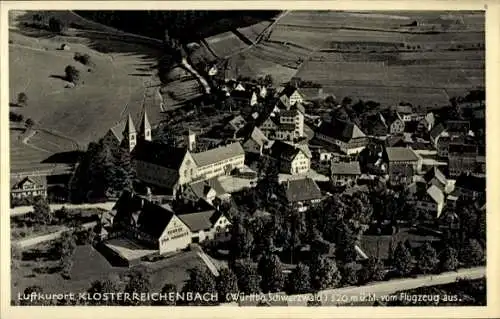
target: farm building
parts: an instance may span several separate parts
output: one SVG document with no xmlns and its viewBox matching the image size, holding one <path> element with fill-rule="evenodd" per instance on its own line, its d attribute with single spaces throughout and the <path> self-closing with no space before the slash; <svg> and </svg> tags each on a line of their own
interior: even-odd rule
<svg viewBox="0 0 500 319">
<path fill-rule="evenodd" d="M 420 159 L 416 153 L 410 148 L 402 147 L 387 147 L 386 151 L 388 163 L 388 169 L 389 177 L 391 182 L 396 183 L 402 182 L 405 183 L 410 182 L 413 176 L 418 172 L 419 168 L 419 163 Z"/>
<path fill-rule="evenodd" d="M 343 186 L 349 184 L 354 184 L 361 175 L 361 171 L 360 167 L 359 162 L 332 162 L 330 167 L 331 175 L 331 179 L 332 183 L 336 186 Z"/>
<path fill-rule="evenodd" d="M 314 180 L 310 178 L 305 178 L 301 179 L 289 180 L 283 183 L 284 193 L 284 199 L 286 203 L 290 206 L 295 207 L 298 211 L 303 212 L 308 210 L 311 206 L 319 204 L 323 198 L 322 194 L 320 189 Z"/>
<path fill-rule="evenodd" d="M 368 143 L 368 139 L 364 133 L 359 128 L 356 124 L 350 122 L 335 120 L 332 122 L 323 122 L 316 131 L 315 136 L 318 140 L 337 146 L 344 153 L 349 155 L 358 153 L 362 151 Z"/>
<path fill-rule="evenodd" d="M 311 162 L 311 152 L 305 149 L 285 142 L 279 141 L 275 141 L 269 149 L 268 154 L 269 156 L 279 163 L 280 172 L 282 173 L 295 175 L 307 173 L 309 171 Z"/>
</svg>

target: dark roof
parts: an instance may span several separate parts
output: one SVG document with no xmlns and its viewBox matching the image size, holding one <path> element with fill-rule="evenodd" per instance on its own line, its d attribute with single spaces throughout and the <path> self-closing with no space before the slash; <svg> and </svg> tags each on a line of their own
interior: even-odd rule
<svg viewBox="0 0 500 319">
<path fill-rule="evenodd" d="M 293 160 L 301 150 L 305 153 L 307 153 L 295 146 L 282 141 L 275 141 L 272 145 L 269 151 L 271 156 L 277 159 L 281 159 L 289 161 Z"/>
<path fill-rule="evenodd" d="M 400 120 L 398 113 L 392 110 L 385 110 L 380 112 L 381 116 L 382 116 L 383 120 L 385 120 L 386 125 L 390 126 L 391 124 L 397 120 Z"/>
<path fill-rule="evenodd" d="M 197 232 L 197 231 L 210 229 L 213 225 L 213 224 L 218 218 L 214 221 L 213 217 L 216 211 L 214 210 L 209 210 L 207 211 L 199 212 L 183 214 L 177 216 L 189 227 L 192 232 Z M 218 215 L 220 218 L 220 213 Z"/>
<path fill-rule="evenodd" d="M 144 141 L 139 142 L 133 151 L 133 155 L 135 159 L 158 165 L 163 167 L 172 169 L 177 171 L 182 163 L 188 150 L 184 148 L 174 147 L 164 144 L 154 142 Z"/>
<path fill-rule="evenodd" d="M 115 217 L 116 222 L 120 221 L 130 225 L 130 224 L 134 224 L 134 216 L 138 216 L 136 225 L 137 229 L 155 238 L 159 238 L 174 215 L 173 211 L 161 206 L 152 203 L 145 199 L 126 191 L 122 193 L 114 208 L 117 213 Z"/>
<path fill-rule="evenodd" d="M 303 178 L 305 179 L 290 180 L 284 183 L 285 191 L 288 202 L 293 202 L 313 200 L 321 199 L 322 197 L 321 190 L 313 179 L 309 178 Z"/>
<path fill-rule="evenodd" d="M 462 173 L 457 179 L 455 183 L 455 187 L 459 187 L 465 189 L 471 190 L 479 192 L 485 192 L 486 188 L 486 179 L 485 177 L 463 174 Z"/>
<path fill-rule="evenodd" d="M 280 94 L 280 96 L 286 95 L 285 96 L 289 97 L 298 89 L 293 86 L 289 85 L 285 87 Z"/>
<path fill-rule="evenodd" d="M 359 128 L 356 124 L 345 121 L 335 120 L 331 122 L 323 122 L 318 129 L 318 132 L 324 135 L 340 140 L 344 142 L 348 142 L 353 139 L 367 136 L 359 129 Z"/>
<path fill-rule="evenodd" d="M 436 139 L 445 129 L 444 125 L 441 123 L 439 123 L 439 124 L 433 127 L 430 132 L 430 135 L 432 139 Z"/>
<path fill-rule="evenodd" d="M 253 91 L 245 91 L 233 90 L 231 93 L 231 97 L 237 99 L 250 99 L 252 95 Z"/>
<path fill-rule="evenodd" d="M 437 167 L 434 167 L 429 170 L 429 171 L 425 173 L 423 177 L 426 182 L 427 183 L 431 182 L 435 177 L 441 184 L 446 185 L 447 181 L 445 176 L 444 175 Z"/>
</svg>

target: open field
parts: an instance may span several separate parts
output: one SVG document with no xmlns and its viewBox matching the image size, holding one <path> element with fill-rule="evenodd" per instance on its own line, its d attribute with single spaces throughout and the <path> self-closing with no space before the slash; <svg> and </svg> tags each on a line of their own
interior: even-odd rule
<svg viewBox="0 0 500 319">
<path fill-rule="evenodd" d="M 249 46 L 237 37 L 234 33 L 229 31 L 230 32 L 225 32 L 215 36 L 207 38 L 206 41 L 212 50 L 215 52 L 218 57 L 223 57 L 227 56 L 244 48 Z"/>
<path fill-rule="evenodd" d="M 24 22 L 31 23 L 35 11 L 11 11 L 9 17 L 10 26 L 9 39 L 9 86 L 10 102 L 15 104 L 18 93 L 25 92 L 28 97 L 28 105 L 24 107 L 14 107 L 10 110 L 35 121 L 37 133 L 30 138 L 28 142 L 33 148 L 11 140 L 11 168 L 14 173 L 29 170 L 45 169 L 49 165 L 39 163 L 54 153 L 73 150 L 77 148 L 84 149 L 90 141 L 95 141 L 104 135 L 109 128 L 125 118 L 130 113 L 135 120 L 139 120 L 144 104 L 153 125 L 159 122 L 163 117 L 157 92 L 159 87 L 155 69 L 157 58 L 161 53 L 161 49 L 150 44 L 148 39 L 135 38 L 109 27 L 84 19 L 69 11 L 47 11 L 42 14 L 47 21 L 49 17 L 56 17 L 66 22 L 70 27 L 64 35 L 55 35 L 44 30 L 27 27 Z M 74 65 L 80 72 L 81 84 L 73 88 L 66 88 L 67 83 L 63 78 L 66 65 Z M 89 54 L 94 65 L 91 69 L 73 59 L 75 52 L 85 53 Z M 62 44 L 68 45 L 70 50 L 59 50 Z M 194 80 L 189 87 L 198 87 L 198 83 Z M 182 91 L 174 87 L 173 91 Z"/>
<path fill-rule="evenodd" d="M 24 260 L 20 262 L 20 267 L 12 272 L 12 296 L 22 293 L 27 287 L 36 285 L 42 287 L 44 293 L 84 292 L 88 289 L 93 281 L 113 278 L 115 280 L 122 281 L 129 269 L 125 267 L 114 267 L 97 251 L 89 245 L 78 246 L 73 256 L 73 266 L 71 270 L 71 280 L 64 280 L 59 272 L 53 272 L 58 265 L 60 261 L 48 259 L 48 250 L 53 243 L 46 243 L 35 246 L 24 252 L 26 256 L 36 254 L 40 257 L 38 261 L 32 260 Z M 167 283 L 175 284 L 180 290 L 188 276 L 187 270 L 199 266 L 204 266 L 203 262 L 195 252 L 188 251 L 180 253 L 169 258 L 152 263 L 145 262 L 137 266 L 146 270 L 151 277 L 152 291 L 157 292 Z"/>
</svg>

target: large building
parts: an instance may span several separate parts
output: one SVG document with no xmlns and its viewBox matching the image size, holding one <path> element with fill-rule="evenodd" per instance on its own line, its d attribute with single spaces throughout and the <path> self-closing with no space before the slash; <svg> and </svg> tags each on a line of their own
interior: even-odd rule
<svg viewBox="0 0 500 319">
<path fill-rule="evenodd" d="M 45 176 L 40 177 L 36 176 L 30 176 L 22 178 L 21 180 L 11 180 L 11 189 L 10 194 L 11 200 L 14 199 L 20 200 L 21 199 L 30 198 L 38 196 L 47 197 L 47 181 Z"/>
<path fill-rule="evenodd" d="M 356 124 L 345 121 L 335 120 L 332 122 L 323 122 L 315 133 L 315 137 L 319 140 L 336 146 L 344 153 L 350 155 L 359 153 L 365 148 L 368 143 L 368 138 L 360 129 Z"/>
<path fill-rule="evenodd" d="M 301 174 L 305 174 L 309 171 L 311 163 L 311 154 L 307 147 L 307 145 L 303 146 L 296 146 L 285 142 L 279 141 L 275 141 L 269 150 L 269 155 L 278 162 L 279 167 L 281 173 L 288 174 L 296 175 Z"/>
<path fill-rule="evenodd" d="M 276 108 L 262 123 L 259 127 L 262 132 L 264 133 L 267 138 L 277 140 L 294 141 L 303 137 L 304 135 L 304 116 L 302 111 L 296 107 L 296 103 L 287 109 Z"/>
<path fill-rule="evenodd" d="M 196 136 L 190 130 L 186 136 L 186 147 L 175 147 L 152 141 L 151 128 L 145 111 L 140 124 L 138 133 L 130 115 L 124 125 L 120 127 L 112 128 L 105 137 L 111 142 L 127 146 L 131 152 L 133 165 L 139 180 L 148 186 L 152 186 L 167 191 L 167 195 L 175 196 L 179 188 L 194 181 L 204 180 L 231 173 L 235 168 L 244 168 L 245 153 L 243 148 L 239 142 L 234 143 L 214 148 L 201 152 L 194 152 L 196 145 Z M 121 141 L 117 136 L 123 126 L 123 128 Z"/>
<path fill-rule="evenodd" d="M 334 186 L 342 186 L 350 184 L 355 184 L 357 180 L 361 175 L 361 171 L 360 166 L 358 161 L 350 162 L 336 162 L 332 161 L 330 169 L 331 175 L 331 180 Z"/>
<path fill-rule="evenodd" d="M 419 166 L 420 159 L 418 155 L 410 148 L 402 147 L 387 147 L 386 151 L 388 163 L 388 172 L 390 181 L 394 183 L 408 183 L 412 181 L 413 176 L 417 174 L 419 170 Z"/>
</svg>

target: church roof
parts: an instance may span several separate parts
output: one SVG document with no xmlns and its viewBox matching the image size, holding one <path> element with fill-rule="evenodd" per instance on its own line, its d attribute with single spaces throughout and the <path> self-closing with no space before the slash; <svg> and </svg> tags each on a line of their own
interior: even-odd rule
<svg viewBox="0 0 500 319">
<path fill-rule="evenodd" d="M 131 115 L 129 113 L 127 120 L 124 131 L 121 133 L 123 134 L 123 132 L 135 133 L 136 133 L 136 129 L 133 122 Z"/>
<path fill-rule="evenodd" d="M 193 153 L 192 155 L 197 165 L 200 167 L 208 165 L 215 163 L 238 156 L 245 154 L 243 148 L 239 142 L 234 143 L 223 146 L 207 150 L 203 152 L 197 153 Z"/>
<path fill-rule="evenodd" d="M 146 110 L 144 110 L 140 125 L 139 132 L 143 133 L 147 130 L 151 130 L 151 126 L 148 118 Z"/>
<path fill-rule="evenodd" d="M 164 144 L 156 142 L 145 141 L 141 141 L 134 150 L 133 156 L 138 160 L 158 165 L 163 167 L 172 169 L 177 171 L 182 163 L 188 152 L 185 148 L 174 147 Z"/>
</svg>

